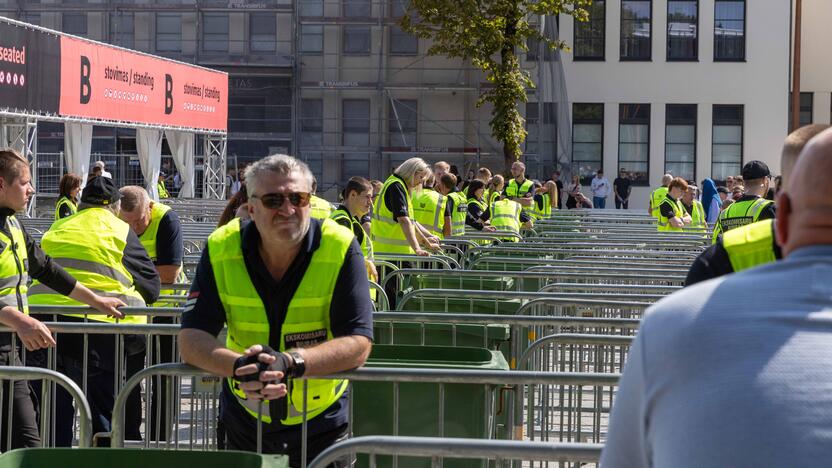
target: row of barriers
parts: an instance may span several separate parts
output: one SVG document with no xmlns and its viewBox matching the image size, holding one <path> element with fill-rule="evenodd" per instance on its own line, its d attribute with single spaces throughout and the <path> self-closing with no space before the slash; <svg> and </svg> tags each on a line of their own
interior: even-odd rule
<svg viewBox="0 0 832 468">
<path fill-rule="evenodd" d="M 367 366 L 332 378 L 350 378 L 351 439 L 321 456 L 311 466 L 323 466 L 347 453 L 357 454 L 360 466 L 489 466 L 517 461 L 561 464 L 596 463 L 604 440 L 618 379 L 642 316 L 649 305 L 682 287 L 689 264 L 709 243 L 700 232 L 658 233 L 648 216 L 601 210 L 586 211 L 554 212 L 552 219 L 539 221 L 533 230 L 506 242 L 506 233 L 468 235 L 443 241 L 444 254 L 425 257 L 378 254 L 375 259 L 382 281 L 373 285 L 378 297 L 374 319 L 375 347 Z M 58 337 L 77 336 L 85 355 L 89 340 L 111 339 L 117 363 L 113 384 L 117 391 L 111 431 L 95 434 L 83 431 L 85 412 L 76 408 L 73 441 L 76 446 L 100 445 L 165 450 L 216 450 L 220 445 L 216 431 L 222 380 L 178 362 L 175 337 L 184 296 L 166 296 L 167 308 L 131 308 L 124 312 L 172 319 L 173 323 L 138 325 L 64 322 L 62 316 L 79 310 L 34 305 L 32 313 L 51 315 L 46 324 Z M 189 246 L 184 268 L 191 278 L 213 223 L 190 215 L 182 217 L 185 241 Z M 42 385 L 40 428 L 45 446 L 55 443 L 50 431 L 56 414 L 51 396 L 61 384 Z M 137 373 L 128 368 L 130 336 L 139 336 L 148 344 Z M 131 395 L 140 394 L 142 416 L 139 437 L 125 424 Z M 61 343 L 42 360 L 43 372 L 60 370 Z M 89 389 L 86 372 L 69 380 L 76 383 L 81 399 Z M 49 224 L 25 220 L 26 227 L 37 237 Z M 164 394 L 166 403 L 154 404 Z M 82 370 L 91 364 L 83 358 Z"/>
</svg>

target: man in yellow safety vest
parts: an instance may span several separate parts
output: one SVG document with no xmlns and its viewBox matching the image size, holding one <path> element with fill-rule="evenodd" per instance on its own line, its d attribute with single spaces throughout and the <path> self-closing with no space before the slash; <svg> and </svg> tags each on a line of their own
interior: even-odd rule
<svg viewBox="0 0 832 468">
<path fill-rule="evenodd" d="M 363 256 L 352 232 L 330 219 L 320 220 L 311 218 L 312 173 L 304 163 L 287 155 L 271 155 L 247 167 L 246 173 L 251 221 L 233 220 L 210 235 L 199 263 L 185 310 L 179 335 L 180 352 L 184 361 L 224 378 L 221 392 L 220 447 L 228 449 L 254 451 L 258 448 L 257 434 L 262 431 L 262 451 L 288 454 L 291 466 L 301 466 L 302 457 L 312 461 L 323 449 L 348 436 L 349 405 L 345 393 L 347 380 L 315 378 L 362 366 L 369 354 L 372 340 L 372 309 Z M 222 345 L 216 337 L 227 324 L 227 339 Z M 305 428 L 307 453 L 302 455 L 301 437 Z"/>
</svg>

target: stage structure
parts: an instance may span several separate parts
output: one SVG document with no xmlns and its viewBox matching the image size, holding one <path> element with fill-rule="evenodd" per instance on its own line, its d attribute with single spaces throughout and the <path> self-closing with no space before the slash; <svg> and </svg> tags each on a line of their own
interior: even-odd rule
<svg viewBox="0 0 832 468">
<path fill-rule="evenodd" d="M 136 145 L 143 178 L 152 197 L 158 199 L 156 184 L 161 165 L 162 136 L 167 138 L 174 161 L 182 179 L 181 197 L 193 197 L 195 193 L 195 146 L 198 134 L 204 146 L 203 198 L 222 198 L 225 192 L 225 169 L 228 104 L 228 78 L 226 73 L 89 40 L 6 18 L 0 18 L 0 147 L 11 147 L 25 154 L 30 162 L 33 180 L 37 180 L 37 122 L 42 121 L 62 122 L 65 126 L 66 170 L 78 174 L 85 180 L 89 171 L 93 125 L 134 128 L 136 132 Z"/>
</svg>

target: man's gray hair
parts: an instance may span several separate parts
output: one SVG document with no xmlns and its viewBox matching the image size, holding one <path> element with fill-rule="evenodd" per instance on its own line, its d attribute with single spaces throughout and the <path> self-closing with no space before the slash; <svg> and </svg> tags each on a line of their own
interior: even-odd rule
<svg viewBox="0 0 832 468">
<path fill-rule="evenodd" d="M 124 210 L 132 213 L 138 209 L 141 210 L 146 209 L 150 202 L 150 199 L 145 188 L 133 185 L 135 186 L 126 186 L 119 189 L 121 196 L 120 201 Z"/>
<path fill-rule="evenodd" d="M 78 212 L 88 208 L 102 208 L 111 211 L 114 215 L 118 216 L 120 212 L 121 204 L 121 200 L 117 200 L 117 201 L 111 204 L 107 205 L 102 205 L 92 204 L 85 202 L 80 202 L 78 206 Z"/>
<path fill-rule="evenodd" d="M 291 156 L 283 154 L 273 154 L 257 161 L 247 167 L 244 173 L 244 178 L 249 196 L 254 195 L 261 195 L 258 191 L 259 178 L 266 172 L 272 172 L 284 177 L 296 173 L 301 174 L 309 183 L 310 190 L 312 190 L 315 183 L 314 176 L 308 166 L 303 162 Z"/>
</svg>

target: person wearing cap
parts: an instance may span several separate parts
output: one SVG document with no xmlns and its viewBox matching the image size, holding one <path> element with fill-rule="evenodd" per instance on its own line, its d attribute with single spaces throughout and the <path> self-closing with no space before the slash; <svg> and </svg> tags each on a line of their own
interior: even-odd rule
<svg viewBox="0 0 832 468">
<path fill-rule="evenodd" d="M 771 183 L 769 168 L 763 161 L 753 160 L 745 164 L 742 169 L 742 175 L 745 185 L 745 192 L 740 198 L 734 198 L 734 203 L 721 213 L 714 227 L 712 243 L 716 242 L 719 235 L 730 230 L 762 220 L 775 218 L 775 209 L 774 202 L 763 198 L 767 193 Z"/>
<path fill-rule="evenodd" d="M 52 257 L 83 285 L 99 294 L 118 299 L 131 307 L 143 307 L 157 300 L 160 292 L 159 276 L 147 252 L 130 226 L 119 218 L 120 194 L 112 178 L 96 177 L 90 181 L 82 191 L 78 212 L 74 215 L 54 222 L 42 238 L 41 244 L 44 252 Z M 144 335 L 124 335 L 123 356 L 117 355 L 113 337 L 105 335 L 89 335 L 85 341 L 82 336 L 61 334 L 58 339 L 61 358 L 58 362 L 58 370 L 80 383 L 85 372 L 87 376 L 87 397 L 91 407 L 94 433 L 109 432 L 114 400 L 118 390 L 115 386 L 117 365 L 122 358 L 126 359 L 127 378 L 144 366 L 145 340 Z M 61 290 L 52 288 L 48 283 L 36 280 L 29 289 L 29 302 L 33 304 L 62 305 L 80 305 L 74 298 L 65 296 Z M 56 432 L 62 445 L 71 442 L 73 410 L 66 400 L 59 398 L 57 407 Z M 141 403 L 137 388 L 128 404 L 126 434 L 129 439 L 140 439 Z M 103 323 L 114 323 L 116 318 L 96 315 L 69 314 L 58 316 L 59 321 Z M 145 315 L 127 315 L 118 318 L 118 323 L 133 324 L 146 324 Z M 87 347 L 87 369 L 83 367 Z"/>
<path fill-rule="evenodd" d="M 648 214 L 658 219 L 660 214 L 659 211 L 659 207 L 664 199 L 665 199 L 668 192 L 669 183 L 673 180 L 672 174 L 664 174 L 661 179 L 661 186 L 651 192 L 648 205 Z"/>
<path fill-rule="evenodd" d="M 166 199 L 171 197 L 165 186 L 166 175 L 164 172 L 160 172 L 158 178 L 157 187 L 158 199 Z"/>
<path fill-rule="evenodd" d="M 118 299 L 96 294 L 75 279 L 54 260 L 44 252 L 15 217 L 15 213 L 23 211 L 35 191 L 31 184 L 31 176 L 28 162 L 16 150 L 0 150 L 0 323 L 12 329 L 17 337 L 13 340 L 13 333 L 0 333 L 0 365 L 20 366 L 21 343 L 30 353 L 56 346 L 56 342 L 47 326 L 36 318 L 29 315 L 28 285 L 30 277 L 48 285 L 60 294 L 66 295 L 103 313 L 118 317 L 123 316 L 117 308 L 125 304 Z M 0 449 L 4 452 L 13 448 L 30 447 L 39 447 L 41 443 L 35 407 L 35 394 L 26 380 L 16 380 L 12 385 L 8 382 L 3 383 L 2 414 L 2 429 L 0 433 Z M 8 405 L 10 398 L 14 402 L 11 411 Z M 11 446 L 6 444 L 11 431 Z M 7 423 L 11 417 L 11 426 Z"/>
<path fill-rule="evenodd" d="M 767 263 L 773 262 L 783 257 L 774 235 L 774 219 L 767 219 L 734 229 L 720 236 L 716 242 L 698 256 L 692 264 L 687 274 L 685 285 L 691 285 L 727 274 L 744 270 Z M 786 190 L 794 166 L 805 145 L 814 137 L 831 126 L 823 124 L 810 124 L 796 130 L 786 137 L 781 154 L 781 191 Z"/>
<path fill-rule="evenodd" d="M 185 295 L 187 290 L 173 290 L 173 284 L 184 283 L 188 280 L 184 274 L 182 263 L 184 252 L 182 228 L 177 213 L 168 206 L 150 199 L 146 190 L 138 186 L 124 186 L 119 191 L 121 197 L 119 218 L 130 226 L 147 252 L 156 269 L 162 286 L 161 295 Z M 157 379 L 152 379 L 153 397 L 151 413 L 152 440 L 166 440 L 169 427 L 164 423 L 159 425 L 160 430 L 158 436 L 156 426 L 153 422 L 160 399 L 165 400 L 167 381 L 162 378 L 160 388 L 157 392 Z M 158 346 L 155 350 L 153 364 L 175 362 L 172 336 L 159 336 L 154 339 Z M 155 317 L 153 323 L 173 324 L 173 317 Z M 176 305 L 169 302 L 156 302 L 153 306 L 162 307 Z M 170 410 L 166 408 L 160 413 L 164 415 L 170 414 Z"/>
</svg>

